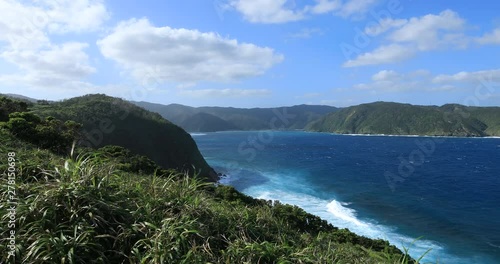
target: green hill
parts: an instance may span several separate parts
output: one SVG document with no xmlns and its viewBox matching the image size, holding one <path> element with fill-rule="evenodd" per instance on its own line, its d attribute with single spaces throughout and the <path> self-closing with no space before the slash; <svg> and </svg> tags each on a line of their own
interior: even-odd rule
<svg viewBox="0 0 500 264">
<path fill-rule="evenodd" d="M 300 105 L 288 107 L 272 108 L 244 108 L 222 107 L 200 107 L 196 108 L 177 104 L 165 105 L 142 102 L 133 102 L 136 104 L 148 110 L 159 113 L 160 115 L 185 129 L 190 132 L 205 132 L 235 130 L 256 130 L 279 129 L 304 129 L 307 124 L 322 117 L 324 115 L 338 110 L 337 108 L 328 106 L 304 105 Z M 199 126 L 192 125 L 200 120 L 200 114 L 208 118 Z"/>
<path fill-rule="evenodd" d="M 88 95 L 45 105 L 36 104 L 33 108 L 33 112 L 45 118 L 51 116 L 64 121 L 71 120 L 83 124 L 81 145 L 92 147 L 100 147 L 108 145 L 115 145 L 124 147 L 138 154 L 148 156 L 162 167 L 192 172 L 199 171 L 202 176 L 211 178 L 213 180 L 217 179 L 216 173 L 208 165 L 200 153 L 194 141 L 189 134 L 179 127 L 164 119 L 158 114 L 150 112 L 121 99 L 100 95 Z"/>
<path fill-rule="evenodd" d="M 382 102 L 365 104 L 349 107 L 328 115 L 318 120 L 311 123 L 307 126 L 307 130 L 312 131 L 341 133 L 342 134 L 380 134 L 403 135 L 460 136 L 496 136 L 500 135 L 500 107 L 469 107 L 458 105 L 445 105 L 441 107 L 433 106 L 420 106 L 405 104 Z"/>
<path fill-rule="evenodd" d="M 189 174 L 161 171 L 153 161 L 121 147 L 107 145 L 99 149 L 77 147 L 66 153 L 64 147 L 79 136 L 77 132 L 81 125 L 71 120 L 62 121 L 53 117 L 43 118 L 28 111 L 78 117 L 88 130 L 99 118 L 108 117 L 120 132 L 109 132 L 114 138 L 129 134 L 139 136 L 133 126 L 148 125 L 143 120 L 154 122 L 163 133 L 164 125 L 176 131 L 169 123 L 155 115 L 120 100 L 100 95 L 93 95 L 76 98 L 48 106 L 35 105 L 27 107 L 26 103 L 0 98 L 0 110 L 8 116 L 0 121 L 0 151 L 7 162 L 0 163 L 1 185 L 0 196 L 4 198 L 0 204 L 0 214 L 5 217 L 6 224 L 0 225 L 0 242 L 4 247 L 0 259 L 1 263 L 388 263 L 415 263 L 410 257 L 385 241 L 358 236 L 346 229 L 339 229 L 316 216 L 309 214 L 297 207 L 269 201 L 254 199 L 240 193 L 233 188 L 204 181 Z M 125 109 L 128 114 L 126 120 L 139 122 L 126 126 L 119 122 Z M 154 136 L 140 138 L 143 144 L 158 143 Z M 8 201 L 15 199 L 15 211 L 11 210 L 13 205 Z M 153 131 L 143 130 L 146 135 L 155 135 Z M 14 225 L 6 223 L 10 218 L 15 218 Z"/>
</svg>

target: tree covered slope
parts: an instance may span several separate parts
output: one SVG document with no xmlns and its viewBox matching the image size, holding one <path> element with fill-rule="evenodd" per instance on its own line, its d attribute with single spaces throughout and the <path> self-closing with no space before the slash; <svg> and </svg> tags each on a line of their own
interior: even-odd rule
<svg viewBox="0 0 500 264">
<path fill-rule="evenodd" d="M 100 147 L 108 145 L 115 145 L 124 147 L 138 154 L 148 156 L 162 167 L 192 172 L 199 171 L 202 176 L 211 178 L 213 180 L 217 179 L 216 173 L 211 169 L 202 156 L 190 135 L 181 128 L 163 118 L 159 114 L 150 112 L 123 100 L 103 95 L 88 95 L 45 105 L 36 104 L 33 108 L 33 112 L 43 117 L 51 116 L 64 121 L 73 120 L 83 125 L 80 144 L 89 147 Z"/>
<path fill-rule="evenodd" d="M 307 130 L 312 131 L 341 133 L 344 134 L 381 134 L 404 135 L 424 135 L 447 136 L 500 136 L 500 107 L 467 107 L 459 105 L 445 105 L 441 107 L 433 106 L 420 106 L 405 104 L 382 102 L 375 103 L 365 104 L 349 107 L 328 115 L 318 120 L 311 123 L 307 126 Z"/>
</svg>

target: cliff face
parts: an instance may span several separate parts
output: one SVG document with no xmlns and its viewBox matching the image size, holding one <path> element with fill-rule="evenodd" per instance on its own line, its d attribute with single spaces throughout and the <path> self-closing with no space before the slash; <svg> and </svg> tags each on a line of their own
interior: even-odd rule
<svg viewBox="0 0 500 264">
<path fill-rule="evenodd" d="M 180 171 L 199 172 L 201 176 L 213 181 L 218 179 L 217 174 L 206 162 L 199 151 L 196 144 L 190 135 L 181 128 L 164 119 L 158 114 L 147 111 L 124 100 L 103 95 L 87 95 L 47 105 L 39 105 L 35 107 L 34 112 L 42 116 L 51 116 L 63 120 L 73 120 L 83 124 L 80 145 L 90 147 L 101 147 L 107 145 L 117 145 L 129 149 L 135 153 L 147 156 L 166 169 L 175 169 Z"/>
<path fill-rule="evenodd" d="M 455 136 L 499 136 L 498 129 L 500 121 L 500 108 L 489 108 L 467 107 L 459 105 L 445 105 L 441 107 L 433 106 L 420 106 L 405 104 L 381 102 L 365 104 L 349 107 L 328 115 L 317 121 L 310 123 L 307 127 L 308 131 L 331 132 L 345 134 L 377 134 L 410 135 Z"/>
</svg>

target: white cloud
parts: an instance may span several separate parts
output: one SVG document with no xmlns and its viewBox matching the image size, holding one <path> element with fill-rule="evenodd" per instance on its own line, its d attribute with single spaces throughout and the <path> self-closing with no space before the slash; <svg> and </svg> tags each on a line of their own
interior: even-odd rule
<svg viewBox="0 0 500 264">
<path fill-rule="evenodd" d="M 198 90 L 192 89 L 194 90 L 183 90 L 179 91 L 179 94 L 185 96 L 199 98 L 228 98 L 226 97 L 235 98 L 259 97 L 267 96 L 271 94 L 271 91 L 266 89 L 196 89 Z"/>
<path fill-rule="evenodd" d="M 496 89 L 500 90 L 500 69 L 489 70 L 470 72 L 461 72 L 449 75 L 442 74 L 438 75 L 434 75 L 430 72 L 426 70 L 419 70 L 406 73 L 402 73 L 391 70 L 383 70 L 372 75 L 372 82 L 368 83 L 360 83 L 353 86 L 354 89 L 367 91 L 384 92 L 404 92 L 408 91 L 449 92 L 453 92 L 459 90 L 470 90 L 472 95 L 476 87 L 484 85 L 485 89 L 493 93 Z"/>
<path fill-rule="evenodd" d="M 381 81 L 396 80 L 400 78 L 400 74 L 392 70 L 383 70 L 377 73 L 372 76 L 372 80 L 377 81 Z"/>
<path fill-rule="evenodd" d="M 485 45 L 488 44 L 500 45 L 500 28 L 498 28 L 493 31 L 493 32 L 485 34 L 485 35 L 481 37 L 476 39 L 477 43 Z"/>
<path fill-rule="evenodd" d="M 367 27 L 365 29 L 365 33 L 370 36 L 376 36 L 386 32 L 387 31 L 394 28 L 399 28 L 403 26 L 408 23 L 408 20 L 404 19 L 396 19 L 388 18 L 386 19 L 380 20 L 375 26 Z"/>
<path fill-rule="evenodd" d="M 2 13 L 0 17 L 0 58 L 16 67 L 12 73 L 0 75 L 0 83 L 13 87 L 29 87 L 35 89 L 80 89 L 85 86 L 82 80 L 97 70 L 89 64 L 89 57 L 85 51 L 89 44 L 78 42 L 70 42 L 54 43 L 53 38 L 54 34 L 78 33 L 98 30 L 102 23 L 110 16 L 102 0 L 50 0 L 24 1 L 2 0 L 0 6 Z"/>
<path fill-rule="evenodd" d="M 44 3 L 51 7 L 46 13 L 48 20 L 48 28 L 50 32 L 60 33 L 75 32 L 94 31 L 99 29 L 103 22 L 107 20 L 110 16 L 109 12 L 107 10 L 103 0 L 43 0 Z"/>
<path fill-rule="evenodd" d="M 0 3 L 0 10 L 2 10 L 2 16 L 0 16 L 0 28 L 3 32 L 0 36 L 0 41 L 6 42 L 11 49 L 35 49 L 46 46 L 50 43 L 49 35 L 56 33 L 81 32 L 98 30 L 102 24 L 109 16 L 109 14 L 101 0 L 46 0 L 34 1 L 30 4 L 12 0 L 2 0 Z"/>
<path fill-rule="evenodd" d="M 0 17 L 0 26 L 1 32 L 0 37 L 0 41 L 7 45 L 7 48 L 12 49 L 37 48 L 49 44 L 49 39 L 43 30 L 46 25 L 46 22 L 42 24 L 38 23 L 36 18 L 44 17 L 45 12 L 42 9 L 31 6 L 25 6 L 21 2 L 7 0 L 5 1 L 0 1 L 0 10 L 2 10 L 2 14 Z"/>
<path fill-rule="evenodd" d="M 394 32 L 388 38 L 394 42 L 415 44 L 419 50 L 430 50 L 435 49 L 441 46 L 451 44 L 445 38 L 448 32 L 459 32 L 463 30 L 465 25 L 465 20 L 460 17 L 456 12 L 450 10 L 446 10 L 437 15 L 431 14 L 418 18 L 415 17 L 410 19 L 405 25 Z"/>
<path fill-rule="evenodd" d="M 371 52 L 365 53 L 360 55 L 353 60 L 349 60 L 343 64 L 343 67 L 354 67 L 370 65 L 383 64 L 398 62 L 409 58 L 414 56 L 415 51 L 405 46 L 397 44 L 393 44 L 386 46 L 382 46 Z"/>
<path fill-rule="evenodd" d="M 379 1 L 377 0 L 349 0 L 345 1 L 337 0 L 315 0 L 316 4 L 312 6 L 307 6 L 303 9 L 308 13 L 317 14 L 323 14 L 332 12 L 336 15 L 343 17 L 348 17 L 356 15 L 360 15 L 364 14 Z"/>
<path fill-rule="evenodd" d="M 168 27 L 155 27 L 146 19 L 132 19 L 121 23 L 114 29 L 112 33 L 97 42 L 101 51 L 104 56 L 117 62 L 126 69 L 130 70 L 136 79 L 142 79 L 153 67 L 156 73 L 155 77 L 160 81 L 185 82 L 191 83 L 201 81 L 232 81 L 263 74 L 267 70 L 284 59 L 283 55 L 277 54 L 273 49 L 246 43 L 240 43 L 236 40 L 224 38 L 215 33 L 203 33 L 196 30 L 182 29 L 176 29 Z"/>
<path fill-rule="evenodd" d="M 393 70 L 382 70 L 373 75 L 371 83 L 364 83 L 358 84 L 353 86 L 353 88 L 359 90 L 363 90 L 366 92 L 402 92 L 415 90 L 419 90 L 428 91 L 429 86 L 426 84 L 430 83 L 430 78 L 431 74 L 426 71 L 415 71 L 408 73 L 400 73 Z"/>
<path fill-rule="evenodd" d="M 385 44 L 370 52 L 359 54 L 357 58 L 348 61 L 344 63 L 343 67 L 353 67 L 369 65 L 386 64 L 399 62 L 410 58 L 421 52 L 439 49 L 454 48 L 465 48 L 469 45 L 470 38 L 463 33 L 466 23 L 456 12 L 450 10 L 446 10 L 437 15 L 430 14 L 420 17 L 414 17 L 408 20 L 394 20 L 390 19 L 382 20 L 379 25 L 365 28 L 366 35 L 376 36 L 392 29 L 387 38 L 390 44 Z"/>
<path fill-rule="evenodd" d="M 327 13 L 338 10 L 342 7 L 342 2 L 339 0 L 316 0 L 316 5 L 310 7 L 306 7 L 306 10 L 314 14 L 322 14 Z"/>
<path fill-rule="evenodd" d="M 377 4 L 377 0 L 350 0 L 345 3 L 344 4 L 338 12 L 339 15 L 344 17 L 348 17 L 353 15 L 357 15 L 366 13 L 376 2 Z"/>
<path fill-rule="evenodd" d="M 0 58 L 5 60 L 18 66 L 23 72 L 22 74 L 6 75 L 2 76 L 1 80 L 7 81 L 9 80 L 19 82 L 19 84 L 29 84 L 35 86 L 49 87 L 63 85 L 67 82 L 79 80 L 95 72 L 95 68 L 90 66 L 88 60 L 88 56 L 84 51 L 88 46 L 86 43 L 67 43 L 60 45 L 53 45 L 48 48 L 39 50 L 14 50 L 6 51 L 0 54 Z"/>
<path fill-rule="evenodd" d="M 500 84 L 500 69 L 496 69 L 494 70 L 486 70 L 482 71 L 470 72 L 463 71 L 452 75 L 448 75 L 442 74 L 435 77 L 432 80 L 433 83 L 458 83 L 456 82 L 465 83 L 471 83 L 489 80 L 496 82 Z"/>
<path fill-rule="evenodd" d="M 344 17 L 348 17 L 365 14 L 372 7 L 380 1 L 376 0 L 347 0 L 343 2 L 340 0 L 314 0 L 314 3 L 300 7 L 296 7 L 294 0 L 230 0 L 229 5 L 242 14 L 247 21 L 254 23 L 284 23 L 303 20 L 309 16 L 330 13 Z"/>
<path fill-rule="evenodd" d="M 300 11 L 297 11 L 286 7 L 288 0 L 234 0 L 230 2 L 231 6 L 241 13 L 242 13 L 246 20 L 255 23 L 282 23 L 301 20 L 304 18 L 304 14 Z"/>
</svg>

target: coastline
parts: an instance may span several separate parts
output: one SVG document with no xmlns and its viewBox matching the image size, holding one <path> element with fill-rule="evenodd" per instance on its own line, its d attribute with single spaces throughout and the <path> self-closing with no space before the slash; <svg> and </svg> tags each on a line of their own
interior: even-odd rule
<svg viewBox="0 0 500 264">
<path fill-rule="evenodd" d="M 395 137 L 420 137 L 441 138 L 454 138 L 473 139 L 480 139 L 487 138 L 500 139 L 500 136 L 450 136 L 430 135 L 414 135 L 394 134 L 343 134 L 328 132 L 313 132 L 316 133 L 324 133 L 336 135 L 357 136 L 374 136 Z"/>
<path fill-rule="evenodd" d="M 335 135 L 356 136 L 362 136 L 373 137 L 377 136 L 384 137 L 418 137 L 441 138 L 453 138 L 476 139 L 500 139 L 500 136 L 469 136 L 437 135 L 425 135 L 403 134 L 387 134 L 371 133 L 367 134 L 353 133 L 339 133 L 331 132 L 315 131 L 311 131 L 300 129 L 286 130 L 261 129 L 263 130 L 226 130 L 222 131 L 202 132 L 187 132 L 192 136 L 203 136 L 209 133 L 227 133 L 250 132 L 263 132 L 267 131 L 276 132 L 296 132 L 315 133 L 319 133 Z"/>
</svg>

